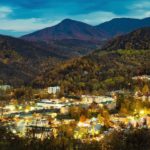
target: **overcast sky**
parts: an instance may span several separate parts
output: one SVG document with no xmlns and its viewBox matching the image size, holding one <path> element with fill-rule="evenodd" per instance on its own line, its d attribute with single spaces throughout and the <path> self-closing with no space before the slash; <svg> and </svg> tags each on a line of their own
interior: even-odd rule
<svg viewBox="0 0 150 150">
<path fill-rule="evenodd" d="M 4 34 L 16 36 L 19 36 L 36 30 L 55 25 L 62 20 L 66 18 L 74 19 L 88 23 L 92 25 L 96 25 L 109 20 L 113 18 L 124 17 L 137 18 L 142 19 L 140 18 L 150 17 L 150 0 L 0 0 L 0 34 Z"/>
</svg>

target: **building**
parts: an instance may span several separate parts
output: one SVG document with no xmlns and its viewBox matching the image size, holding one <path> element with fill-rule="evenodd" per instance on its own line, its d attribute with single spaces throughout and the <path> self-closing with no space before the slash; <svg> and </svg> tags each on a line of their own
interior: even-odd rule
<svg viewBox="0 0 150 150">
<path fill-rule="evenodd" d="M 7 90 L 11 88 L 11 86 L 9 85 L 0 85 L 0 90 Z"/>
<path fill-rule="evenodd" d="M 134 80 L 148 80 L 149 82 L 150 78 L 150 75 L 143 75 L 141 76 L 137 76 L 131 78 Z"/>
<path fill-rule="evenodd" d="M 110 110 L 112 110 L 116 108 L 116 100 L 114 98 L 106 96 L 96 96 L 82 95 L 82 100 L 84 104 L 89 104 L 96 103 L 100 105 L 104 105 Z"/>
<path fill-rule="evenodd" d="M 94 96 L 86 95 L 82 95 L 81 97 L 83 102 L 86 103 L 91 103 L 95 102 L 99 104 L 100 103 L 110 103 L 116 100 L 111 97 L 103 96 Z"/>
<path fill-rule="evenodd" d="M 65 115 L 69 114 L 69 107 L 63 107 L 60 109 L 60 113 Z"/>
<path fill-rule="evenodd" d="M 48 87 L 48 93 L 51 94 L 56 94 L 60 92 L 60 87 L 58 86 L 54 86 L 52 87 Z"/>
<path fill-rule="evenodd" d="M 56 99 L 56 101 L 54 100 L 50 100 L 44 99 L 42 100 L 38 102 L 37 101 L 37 105 L 38 107 L 49 108 L 59 109 L 64 106 L 66 105 L 63 103 L 58 102 Z"/>
</svg>

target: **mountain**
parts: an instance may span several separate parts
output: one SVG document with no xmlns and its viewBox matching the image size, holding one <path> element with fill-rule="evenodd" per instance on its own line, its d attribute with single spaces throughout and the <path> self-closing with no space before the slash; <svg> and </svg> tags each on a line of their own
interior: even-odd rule
<svg viewBox="0 0 150 150">
<path fill-rule="evenodd" d="M 106 32 L 98 32 L 98 30 L 89 25 L 76 21 L 66 19 L 56 26 L 35 32 L 35 36 L 27 38 L 23 37 L 21 39 L 0 35 L 0 79 L 5 83 L 18 86 L 19 85 L 31 85 L 35 87 L 43 87 L 56 84 L 60 85 L 65 92 L 70 91 L 79 93 L 81 91 L 88 92 L 99 91 L 102 89 L 113 89 L 127 87 L 128 83 L 133 75 L 149 73 L 149 62 L 150 54 L 149 56 L 150 42 L 150 28 L 148 27 L 136 30 L 128 34 L 114 38 L 102 47 L 101 46 L 101 42 L 108 36 L 102 35 Z M 57 35 L 58 39 L 51 40 L 52 36 Z M 65 39 L 63 39 L 61 35 L 64 30 Z M 75 59 L 65 62 L 61 62 L 73 58 Z M 98 48 L 99 47 L 98 51 L 91 53 L 94 50 Z M 145 18 L 145 22 L 148 22 L 149 18 Z M 49 38 L 48 34 L 49 32 L 51 36 Z M 81 58 L 78 56 L 85 56 Z"/>
<path fill-rule="evenodd" d="M 0 35 L 0 80 L 1 80 L 5 83 L 10 84 L 16 86 L 23 85 L 25 84 L 30 85 L 32 80 L 36 77 L 37 74 L 44 72 L 44 70 L 48 69 L 49 70 L 58 63 L 70 59 L 74 57 L 78 57 L 85 54 L 90 53 L 91 49 L 95 49 L 95 44 L 86 41 L 74 40 L 68 40 L 50 41 L 49 44 L 48 44 L 44 42 L 30 42 L 25 40 L 12 37 L 8 36 Z"/>
<path fill-rule="evenodd" d="M 138 29 L 126 35 L 120 36 L 115 38 L 111 40 L 106 44 L 105 45 L 105 46 L 101 48 L 107 50 L 125 49 L 135 49 L 137 50 L 144 49 L 142 50 L 146 49 L 150 49 L 150 27 L 146 27 L 144 28 Z"/>
<path fill-rule="evenodd" d="M 101 24 L 97 26 L 92 26 L 82 22 L 69 19 L 66 19 L 62 21 L 58 24 L 54 26 L 43 29 L 21 37 L 21 39 L 28 41 L 35 42 L 39 44 L 42 44 L 42 47 L 46 49 L 51 49 L 55 54 L 60 55 L 60 54 L 65 58 L 71 58 L 86 55 L 90 53 L 96 49 L 99 49 L 111 38 L 118 35 L 125 34 L 139 28 L 147 26 L 150 26 L 150 18 L 140 19 L 121 18 L 117 18 L 110 21 Z"/>
<path fill-rule="evenodd" d="M 52 40 L 62 40 L 71 39 L 85 41 L 99 42 L 100 41 L 106 40 L 107 38 L 106 34 L 102 31 L 92 26 L 82 22 L 69 19 L 66 19 L 64 20 L 58 24 L 52 27 L 49 27 L 35 32 L 27 35 L 25 35 L 22 37 L 20 38 L 30 41 L 41 41 L 48 42 Z"/>
<path fill-rule="evenodd" d="M 52 66 L 58 62 L 59 62 L 59 60 L 63 59 L 61 55 L 58 55 L 51 50 L 42 48 L 41 46 L 36 43 L 34 43 L 15 38 L 7 36 L 0 35 L 0 80 L 4 81 L 4 83 L 12 84 L 13 85 L 17 85 L 21 84 L 28 83 L 32 80 L 37 73 L 42 70 L 43 66 Z"/>
<path fill-rule="evenodd" d="M 83 41 L 87 41 L 96 42 L 105 41 L 111 38 L 116 36 L 125 34 L 133 31 L 140 28 L 145 27 L 149 27 L 150 25 L 150 17 L 148 18 L 141 19 L 125 18 L 116 18 L 98 25 L 96 26 L 92 26 L 82 22 L 69 19 L 66 19 L 54 26 L 43 29 L 30 34 L 25 35 L 20 38 L 31 41 L 41 41 L 48 42 L 48 43 L 52 40 L 61 40 L 74 39 Z"/>
<path fill-rule="evenodd" d="M 22 56 L 31 58 L 34 57 L 45 56 L 49 56 L 50 54 L 49 52 L 43 49 L 37 45 L 33 43 L 29 42 L 16 38 L 8 36 L 0 35 L 0 51 L 2 52 L 10 50 L 16 51 L 15 52 Z"/>
<path fill-rule="evenodd" d="M 96 29 L 102 30 L 102 31 L 106 33 L 111 37 L 116 37 L 114 36 L 125 34 L 133 31 L 134 30 L 139 29 L 137 28 L 148 27 L 150 26 L 150 16 L 149 18 L 141 19 L 124 18 L 118 18 L 112 19 L 112 20 L 101 24 L 97 26 L 96 25 Z"/>
<path fill-rule="evenodd" d="M 77 94 L 87 94 L 91 93 L 95 94 L 99 94 L 107 91 L 130 88 L 131 90 L 133 84 L 132 77 L 138 75 L 146 74 L 150 74 L 150 46 L 145 47 L 145 43 L 150 44 L 150 28 L 144 28 L 140 29 L 121 37 L 121 41 L 118 42 L 118 38 L 114 39 L 112 45 L 110 41 L 105 47 L 108 49 L 98 50 L 86 56 L 63 63 L 61 65 L 57 66 L 51 70 L 45 70 L 45 74 L 39 74 L 33 82 L 33 86 L 36 82 L 36 85 L 41 85 L 41 79 L 43 85 L 41 86 L 56 85 L 60 85 L 63 92 L 72 94 L 76 93 Z M 139 42 L 138 50 L 136 46 L 134 48 L 136 49 L 128 49 L 127 50 L 125 46 L 121 51 L 120 42 L 123 41 L 128 41 L 132 43 L 132 45 L 137 45 Z M 113 43 L 117 43 L 115 47 L 113 47 Z M 144 46 L 146 50 L 142 50 Z M 138 41 L 141 40 L 141 42 Z"/>
<path fill-rule="evenodd" d="M 101 46 L 107 39 L 108 38 L 106 34 L 100 30 L 95 29 L 95 27 L 82 22 L 77 21 L 69 19 L 66 19 L 64 20 L 58 24 L 52 27 L 49 27 L 35 32 L 27 35 L 22 36 L 21 39 L 28 41 L 35 42 L 42 45 L 44 48 L 49 49 L 50 47 L 54 47 L 52 48 L 56 50 L 52 51 L 58 55 L 60 55 L 60 54 L 67 57 L 67 58 L 71 58 L 81 56 L 86 55 L 96 49 L 101 47 Z"/>
</svg>

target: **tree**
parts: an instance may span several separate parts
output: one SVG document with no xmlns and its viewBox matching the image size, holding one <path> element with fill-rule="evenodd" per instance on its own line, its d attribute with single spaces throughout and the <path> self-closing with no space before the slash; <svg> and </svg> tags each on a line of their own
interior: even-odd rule
<svg viewBox="0 0 150 150">
<path fill-rule="evenodd" d="M 142 90 L 142 93 L 147 96 L 148 95 L 150 91 L 148 86 L 149 85 L 145 84 Z"/>
<path fill-rule="evenodd" d="M 83 115 L 81 115 L 80 120 L 80 122 L 85 122 L 86 121 L 86 117 Z"/>
</svg>

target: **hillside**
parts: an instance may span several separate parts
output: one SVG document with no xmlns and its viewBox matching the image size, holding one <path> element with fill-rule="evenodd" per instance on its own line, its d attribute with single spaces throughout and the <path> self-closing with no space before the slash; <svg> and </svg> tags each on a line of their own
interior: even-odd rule
<svg viewBox="0 0 150 150">
<path fill-rule="evenodd" d="M 111 37 L 116 37 L 114 36 L 125 34 L 133 31 L 134 30 L 139 29 L 137 28 L 148 27 L 150 26 L 150 18 L 140 19 L 124 18 L 114 18 L 116 19 L 112 19 L 112 20 L 101 24 L 95 27 L 97 28 L 95 29 L 99 29 L 105 32 L 106 33 Z"/>
<path fill-rule="evenodd" d="M 39 70 L 42 70 L 42 65 L 46 65 L 45 66 L 49 64 L 51 67 L 62 59 L 60 55 L 58 55 L 51 51 L 43 48 L 39 45 L 35 43 L 28 42 L 23 40 L 7 36 L 0 35 L 0 80 L 4 81 L 4 83 L 6 83 L 14 85 L 18 85 L 26 83 L 29 84 L 29 83 L 39 71 Z"/>
<path fill-rule="evenodd" d="M 128 49 L 120 50 L 119 44 L 114 50 L 110 51 L 103 50 L 99 50 L 87 56 L 64 63 L 58 67 L 56 66 L 52 71 L 46 70 L 44 74 L 41 74 L 34 80 L 34 84 L 41 85 L 41 79 L 43 86 L 54 85 L 60 85 L 62 89 L 66 94 L 67 92 L 80 94 L 87 93 L 92 93 L 97 94 L 106 91 L 115 90 L 125 88 L 131 88 L 132 82 L 131 78 L 136 75 L 145 74 L 150 74 L 150 47 L 146 50 L 134 50 Z M 150 38 L 145 38 L 145 30 L 149 30 L 149 28 L 141 29 L 132 33 L 127 36 L 136 35 L 135 41 L 131 41 L 133 45 L 137 43 L 139 38 L 142 41 L 140 47 L 143 47 L 142 43 L 150 43 Z M 147 37 L 150 32 L 146 31 Z M 126 40 L 126 35 L 125 37 L 121 40 Z M 141 34 L 135 34 L 139 32 Z M 131 40 L 134 37 L 130 37 Z M 109 46 L 111 50 L 111 45 L 109 45 Z M 116 38 L 114 41 L 117 42 Z M 108 50 L 109 47 L 106 46 Z"/>
<path fill-rule="evenodd" d="M 50 41 L 49 44 L 48 44 L 44 42 L 33 42 L 27 41 L 20 39 L 8 36 L 0 35 L 0 50 L 13 50 L 17 52 L 19 54 L 29 58 L 49 57 L 49 56 L 58 58 L 59 59 L 65 59 L 65 60 L 73 57 L 80 56 L 83 54 L 85 54 L 84 55 L 88 53 L 88 50 L 93 49 L 95 48 L 95 44 L 93 44 L 89 42 L 83 42 L 75 40 L 69 41 L 71 40 L 66 41 L 65 39 L 64 42 L 60 41 Z M 78 46 L 72 44 L 79 43 Z M 69 43 L 73 43 L 71 44 L 69 46 Z M 80 48 L 80 49 L 78 48 L 79 46 Z"/>
<path fill-rule="evenodd" d="M 82 22 L 69 19 L 66 19 L 54 26 L 45 28 L 41 30 L 22 36 L 21 39 L 38 43 L 39 44 L 43 43 L 42 44 L 42 48 L 48 49 L 52 49 L 52 52 L 56 54 L 57 55 L 62 55 L 62 57 L 66 59 L 81 56 L 86 55 L 90 53 L 96 49 L 100 49 L 108 40 L 114 36 L 120 35 L 121 34 L 125 34 L 139 28 L 146 26 L 150 26 L 150 18 L 141 19 L 121 18 L 117 18 L 110 21 L 101 24 L 97 26 L 92 26 Z"/>
<path fill-rule="evenodd" d="M 142 74 L 149 74 L 149 66 L 150 32 L 150 28 L 146 28 L 138 29 L 128 34 L 123 36 L 117 37 L 110 41 L 104 46 L 99 50 L 87 56 L 76 58 L 76 57 L 85 55 L 89 53 L 93 50 L 97 48 L 94 42 L 79 40 L 75 39 L 53 40 L 47 43 L 41 41 L 39 42 L 31 42 L 7 36 L 0 36 L 0 79 L 5 83 L 18 86 L 19 85 L 32 85 L 35 87 L 44 87 L 57 84 L 60 85 L 65 92 L 71 91 L 74 92 L 94 92 L 104 90 L 112 90 L 117 88 L 121 88 L 128 87 L 128 83 L 133 75 Z M 71 58 L 75 59 L 64 62 L 60 65 L 60 62 L 70 59 Z"/>
<path fill-rule="evenodd" d="M 22 36 L 21 39 L 38 43 L 39 44 L 43 46 L 41 47 L 48 49 L 52 49 L 53 47 L 53 52 L 58 55 L 62 55 L 62 57 L 71 58 L 86 55 L 91 52 L 98 48 L 100 48 L 104 42 L 108 39 L 107 35 L 102 31 L 101 30 L 97 30 L 94 26 L 89 25 L 85 23 L 69 19 L 65 19 L 58 24 L 54 26 L 46 28 L 43 29 L 27 35 Z"/>
<path fill-rule="evenodd" d="M 94 42 L 100 42 L 105 41 L 111 38 L 116 36 L 125 34 L 133 31 L 140 28 L 145 27 L 149 27 L 150 25 L 150 17 L 148 18 L 141 19 L 127 18 L 115 18 L 111 20 L 100 24 L 96 26 L 92 26 L 82 22 L 69 19 L 66 19 L 62 21 L 58 24 L 54 26 L 43 29 L 21 37 L 23 39 L 31 41 L 43 41 L 48 43 L 52 40 L 65 40 L 69 39 Z"/>
<path fill-rule="evenodd" d="M 103 47 L 101 48 L 107 50 L 108 48 L 108 50 L 125 49 L 138 49 L 136 50 L 145 49 L 150 49 L 150 27 L 145 27 L 147 28 L 142 28 L 134 31 L 126 35 L 117 37 L 112 40 L 111 40 Z"/>
<path fill-rule="evenodd" d="M 8 36 L 0 35 L 0 48 L 1 52 L 9 50 L 13 50 L 20 55 L 22 55 L 22 56 L 30 58 L 42 56 L 44 57 L 45 56 L 50 56 L 50 53 L 46 50 L 33 43 L 32 43 L 19 39 Z"/>
</svg>

